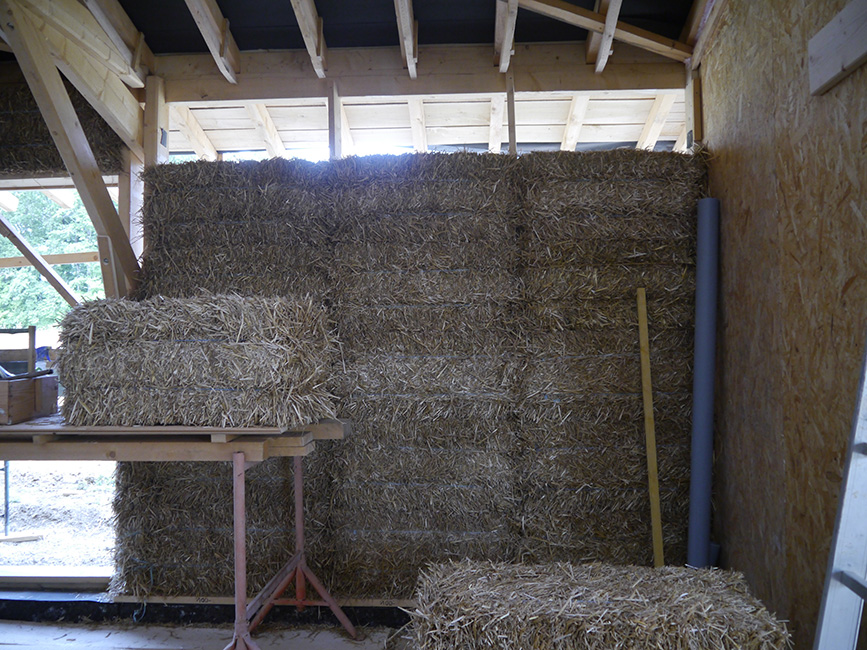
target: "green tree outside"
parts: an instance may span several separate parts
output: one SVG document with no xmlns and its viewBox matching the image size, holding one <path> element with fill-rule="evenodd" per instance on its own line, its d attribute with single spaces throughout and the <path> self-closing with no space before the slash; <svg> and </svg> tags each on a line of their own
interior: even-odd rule
<svg viewBox="0 0 867 650">
<path fill-rule="evenodd" d="M 63 208 L 38 191 L 23 191 L 14 193 L 19 199 L 18 208 L 13 212 L 4 212 L 4 216 L 29 243 L 42 255 L 93 251 L 97 250 L 97 238 L 91 222 L 79 198 L 72 209 Z M 22 328 L 32 324 L 41 329 L 56 327 L 70 307 L 34 267 L 29 266 L 18 268 L 0 268 L 0 328 Z M 91 300 L 105 297 L 99 265 L 95 263 L 60 264 L 53 267 L 82 300 Z M 0 235 L 0 257 L 21 256 L 20 252 L 5 238 Z"/>
</svg>

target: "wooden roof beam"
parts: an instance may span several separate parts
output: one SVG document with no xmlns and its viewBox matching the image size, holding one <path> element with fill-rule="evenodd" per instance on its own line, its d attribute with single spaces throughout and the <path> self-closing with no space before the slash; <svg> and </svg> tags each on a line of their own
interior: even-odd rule
<svg viewBox="0 0 867 650">
<path fill-rule="evenodd" d="M 190 143 L 194 151 L 198 158 L 203 160 L 214 161 L 218 159 L 218 154 L 213 144 L 189 108 L 183 105 L 176 104 L 170 106 L 170 111 L 179 130 Z"/>
<path fill-rule="evenodd" d="M 143 88 L 146 74 L 143 69 L 136 69 L 134 59 L 125 46 L 119 49 L 87 8 L 75 0 L 21 0 L 24 6 L 82 49 L 84 52 L 119 76 L 124 83 L 133 88 Z"/>
<path fill-rule="evenodd" d="M 640 149 L 653 150 L 658 140 L 663 127 L 667 120 L 676 98 L 675 94 L 661 94 L 656 97 L 646 120 L 644 127 L 637 143 L 636 148 Z"/>
<path fill-rule="evenodd" d="M 76 198 L 75 191 L 70 189 L 44 189 L 40 192 L 60 207 L 69 210 L 74 207 Z"/>
<path fill-rule="evenodd" d="M 561 145 L 561 150 L 566 151 L 575 151 L 583 125 L 589 103 L 589 97 L 585 95 L 575 95 L 572 99 Z"/>
<path fill-rule="evenodd" d="M 43 258 L 46 263 L 52 265 L 86 263 L 98 262 L 99 256 L 98 251 L 89 251 L 88 252 L 57 254 L 52 254 L 44 255 Z M 23 256 L 0 257 L 0 268 L 20 268 L 32 265 L 29 259 Z"/>
<path fill-rule="evenodd" d="M 704 10 L 704 16 L 699 26 L 695 44 L 693 48 L 693 52 L 689 64 L 692 70 L 696 70 L 700 65 L 705 52 L 709 44 L 715 36 L 721 25 L 720 17 L 728 0 L 709 0 Z"/>
<path fill-rule="evenodd" d="M 680 36 L 680 41 L 694 48 L 701 28 L 706 19 L 706 14 L 712 0 L 694 0 Z"/>
<path fill-rule="evenodd" d="M 417 79 L 418 43 L 418 23 L 414 20 L 412 4 L 412 0 L 394 0 L 395 9 L 401 50 L 410 78 Z"/>
<path fill-rule="evenodd" d="M 498 65 L 501 73 L 506 73 L 509 68 L 511 56 L 514 51 L 514 38 L 517 16 L 518 0 L 497 0 L 496 5 L 495 38 L 495 65 Z"/>
<path fill-rule="evenodd" d="M 274 123 L 272 118 L 265 105 L 260 103 L 254 104 L 247 104 L 246 108 L 255 126 L 259 138 L 263 141 L 268 154 L 272 157 L 286 157 L 287 154 L 285 146 Z"/>
<path fill-rule="evenodd" d="M 588 64 L 594 64 L 596 63 L 601 44 L 602 34 L 594 31 L 589 31 L 587 37 L 585 44 L 585 62 Z M 606 15 L 610 0 L 595 0 L 594 12 L 602 15 Z"/>
<path fill-rule="evenodd" d="M 605 31 L 605 16 L 582 8 L 561 0 L 518 0 L 518 7 L 601 34 Z M 682 43 L 618 21 L 614 31 L 614 39 L 618 40 L 680 62 L 686 61 L 692 55 L 692 48 Z"/>
<path fill-rule="evenodd" d="M 17 60 L 68 171 L 73 179 L 99 238 L 109 239 L 116 259 L 132 289 L 137 285 L 139 266 L 121 222 L 105 186 L 92 151 L 47 46 L 41 34 L 28 19 L 22 7 L 13 0 L 0 0 L 0 20 L 4 25 Z"/>
<path fill-rule="evenodd" d="M 142 151 L 142 134 L 143 112 L 137 99 L 118 76 L 101 62 L 95 61 L 81 45 L 66 36 L 38 13 L 19 3 L 18 10 L 46 46 L 55 64 L 130 149 L 140 155 Z"/>
<path fill-rule="evenodd" d="M 326 46 L 324 38 L 322 21 L 317 12 L 313 0 L 290 0 L 314 70 L 318 78 L 325 78 L 325 72 L 327 68 L 326 59 Z"/>
<path fill-rule="evenodd" d="M 220 71 L 231 84 L 237 84 L 237 77 L 240 72 L 240 55 L 238 47 L 229 29 L 229 22 L 223 15 L 215 0 L 185 0 L 187 6 L 201 33 L 210 52 Z"/>
<path fill-rule="evenodd" d="M 426 129 L 426 122 L 423 99 L 418 97 L 413 97 L 409 99 L 408 104 L 413 143 L 413 147 L 416 152 L 422 153 L 427 152 L 428 148 Z"/>
<path fill-rule="evenodd" d="M 598 75 L 602 73 L 612 51 L 612 45 L 615 31 L 622 4 L 622 0 L 610 0 L 606 15 L 604 30 L 601 36 L 600 41 L 599 49 L 595 66 L 595 71 Z"/>
<path fill-rule="evenodd" d="M 75 306 L 81 301 L 69 286 L 33 247 L 29 242 L 20 235 L 14 227 L 4 216 L 0 213 L 0 234 L 6 237 L 55 289 L 70 306 Z"/>
<path fill-rule="evenodd" d="M 119 0 L 79 0 L 90 12 L 117 48 L 126 53 L 131 66 L 137 70 L 141 70 L 146 74 L 155 72 L 155 61 L 153 53 L 145 42 L 143 34 L 137 29 L 120 4 Z"/>
</svg>

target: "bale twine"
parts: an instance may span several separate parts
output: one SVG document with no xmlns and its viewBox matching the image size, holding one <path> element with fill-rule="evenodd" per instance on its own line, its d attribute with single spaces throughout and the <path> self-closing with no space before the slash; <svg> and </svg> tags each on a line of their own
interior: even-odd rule
<svg viewBox="0 0 867 650">
<path fill-rule="evenodd" d="M 509 648 L 596 650 L 615 648 L 651 648 L 661 650 L 783 650 L 793 647 L 785 624 L 774 617 L 752 596 L 741 573 L 671 567 L 652 569 L 644 567 L 562 563 L 543 565 L 521 565 L 486 562 L 461 561 L 434 565 L 424 570 L 417 585 L 417 607 L 411 614 L 416 646 L 422 650 Z"/>
</svg>

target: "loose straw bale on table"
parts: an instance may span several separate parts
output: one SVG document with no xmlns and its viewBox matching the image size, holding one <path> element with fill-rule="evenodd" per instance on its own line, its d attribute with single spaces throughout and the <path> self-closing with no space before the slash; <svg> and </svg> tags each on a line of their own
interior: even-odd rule
<svg viewBox="0 0 867 650">
<path fill-rule="evenodd" d="M 424 570 L 417 585 L 417 607 L 412 613 L 416 645 L 421 650 L 509 648 L 576 650 L 607 650 L 611 648 L 638 648 L 662 650 L 784 650 L 792 646 L 785 624 L 774 617 L 752 596 L 741 573 L 673 567 L 655 568 L 585 564 L 518 565 L 489 562 L 460 561 L 434 565 Z"/>
</svg>

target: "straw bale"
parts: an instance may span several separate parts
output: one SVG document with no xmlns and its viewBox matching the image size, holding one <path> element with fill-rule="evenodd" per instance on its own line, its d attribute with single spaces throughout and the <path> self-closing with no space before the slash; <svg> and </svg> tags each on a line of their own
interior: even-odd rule
<svg viewBox="0 0 867 650">
<path fill-rule="evenodd" d="M 641 381 L 641 364 L 639 355 L 632 353 L 613 353 L 600 355 L 576 355 L 536 358 L 529 364 L 524 378 L 526 390 L 529 396 L 547 393 L 559 394 L 605 392 L 640 392 L 642 388 Z M 691 354 L 683 350 L 670 353 L 653 353 L 651 358 L 653 390 L 666 392 L 689 390 L 692 385 Z"/>
<path fill-rule="evenodd" d="M 0 93 L 0 177 L 64 176 L 68 174 L 64 163 L 29 88 L 26 83 L 18 84 L 4 84 Z M 84 98 L 70 83 L 65 83 L 76 114 L 93 152 L 99 169 L 106 174 L 117 174 L 122 168 L 122 141 Z"/>
<path fill-rule="evenodd" d="M 551 356 L 559 357 L 577 355 L 584 355 L 588 356 L 614 353 L 638 355 L 640 351 L 637 331 L 637 308 L 634 322 L 622 326 L 592 327 L 547 331 L 540 328 L 533 329 L 523 322 L 523 331 L 528 332 L 521 341 L 527 353 L 536 358 Z M 649 343 L 652 359 L 661 354 L 671 356 L 691 349 L 693 343 L 694 331 L 686 327 L 674 327 L 666 329 L 655 327 L 650 331 Z"/>
<path fill-rule="evenodd" d="M 522 261 L 529 267 L 572 267 L 584 264 L 605 265 L 617 265 L 640 264 L 645 266 L 670 265 L 695 265 L 695 244 L 692 239 L 665 237 L 657 239 L 616 238 L 562 239 L 547 238 L 540 240 L 530 240 L 524 245 L 521 255 Z"/>
<path fill-rule="evenodd" d="M 473 304 L 360 306 L 342 304 L 338 307 L 340 318 L 337 327 L 338 338 L 346 350 L 364 350 L 372 354 L 437 355 L 468 355 L 497 352 L 514 346 L 515 337 L 519 327 L 513 306 L 496 303 Z"/>
<path fill-rule="evenodd" d="M 462 268 L 452 269 L 377 271 L 331 275 L 332 286 L 341 303 L 373 306 L 415 304 L 471 304 L 514 301 L 520 297 L 519 284 L 512 273 L 498 270 L 481 270 Z"/>
<path fill-rule="evenodd" d="M 673 567 L 656 568 L 562 563 L 539 565 L 462 561 L 427 566 L 418 580 L 415 611 L 411 612 L 416 646 L 422 650 L 509 648 L 596 650 L 615 648 L 652 648 L 660 650 L 785 650 L 792 647 L 784 622 L 777 621 L 751 593 L 741 573 Z"/>
<path fill-rule="evenodd" d="M 372 242 L 364 243 L 358 241 L 335 244 L 331 258 L 332 268 L 339 268 L 342 273 L 358 273 L 395 270 L 439 271 L 468 268 L 512 271 L 516 263 L 516 256 L 508 253 L 515 247 L 509 236 L 499 237 L 495 232 L 494 236 L 480 238 L 470 242 L 417 241 L 405 244 Z"/>
<path fill-rule="evenodd" d="M 583 246 L 585 242 L 607 243 L 612 246 L 639 245 L 652 246 L 668 241 L 683 247 L 694 254 L 696 231 L 695 215 L 690 213 L 673 215 L 654 211 L 620 215 L 607 210 L 558 213 L 554 212 L 548 213 L 541 211 L 537 206 L 533 206 L 533 218 L 522 225 L 522 242 L 525 246 L 558 245 L 568 250 L 567 246 Z"/>
<path fill-rule="evenodd" d="M 356 437 L 372 445 L 417 444 L 440 448 L 458 448 L 466 450 L 484 449 L 505 452 L 513 448 L 515 432 L 509 419 L 514 407 L 513 400 L 507 395 L 498 399 L 464 395 L 420 396 L 411 395 L 368 395 L 343 398 L 338 407 L 342 416 L 351 418 L 355 427 Z"/>
<path fill-rule="evenodd" d="M 489 398 L 506 397 L 516 380 L 516 375 L 521 372 L 520 360 L 494 355 L 443 356 L 431 355 L 367 355 L 346 361 L 344 371 L 335 379 L 337 392 L 342 395 L 371 394 L 413 394 L 418 396 L 447 394 L 479 396 Z"/>
<path fill-rule="evenodd" d="M 529 557 L 536 561 L 557 561 L 575 558 L 585 561 L 594 560 L 621 563 L 652 564 L 650 502 L 646 483 L 629 485 L 584 485 L 577 487 L 528 482 L 518 486 L 522 499 L 520 522 L 521 530 L 522 557 Z M 667 562 L 676 565 L 685 563 L 689 484 L 677 483 L 670 486 L 660 486 L 660 500 Z"/>
<path fill-rule="evenodd" d="M 529 321 L 537 323 L 537 331 L 552 331 L 587 328 L 622 327 L 626 324 L 637 326 L 637 308 L 634 293 L 630 300 L 583 300 L 578 304 L 573 300 L 530 301 L 523 307 Z M 648 297 L 647 304 L 649 327 L 654 330 L 688 327 L 694 327 L 694 308 L 693 295 L 686 296 L 678 294 Z"/>
<path fill-rule="evenodd" d="M 532 301 L 533 297 L 544 296 L 546 301 L 556 302 L 563 301 L 631 299 L 634 304 L 636 287 L 645 287 L 649 296 L 681 295 L 692 296 L 695 290 L 694 267 L 679 265 L 657 265 L 651 266 L 624 264 L 557 268 L 531 268 L 526 270 L 523 276 L 526 299 Z"/>
<path fill-rule="evenodd" d="M 331 396 L 323 384 L 330 374 L 333 343 L 324 311 L 310 300 L 262 299 L 203 294 L 191 299 L 155 298 L 147 301 L 109 300 L 85 303 L 70 311 L 62 322 L 61 342 L 65 351 L 57 367 L 67 392 L 62 411 L 68 423 L 80 425 L 129 425 L 176 424 L 195 426 L 246 426 L 265 425 L 295 428 L 334 414 Z"/>
<path fill-rule="evenodd" d="M 431 562 L 467 558 L 481 560 L 494 556 L 502 558 L 513 557 L 512 535 L 506 530 L 450 532 L 418 530 L 382 530 L 361 528 L 347 529 L 336 532 L 335 545 L 339 552 L 335 554 L 334 571 L 340 579 L 334 580 L 336 596 L 370 597 L 403 599 L 411 598 L 420 571 Z"/>
</svg>

